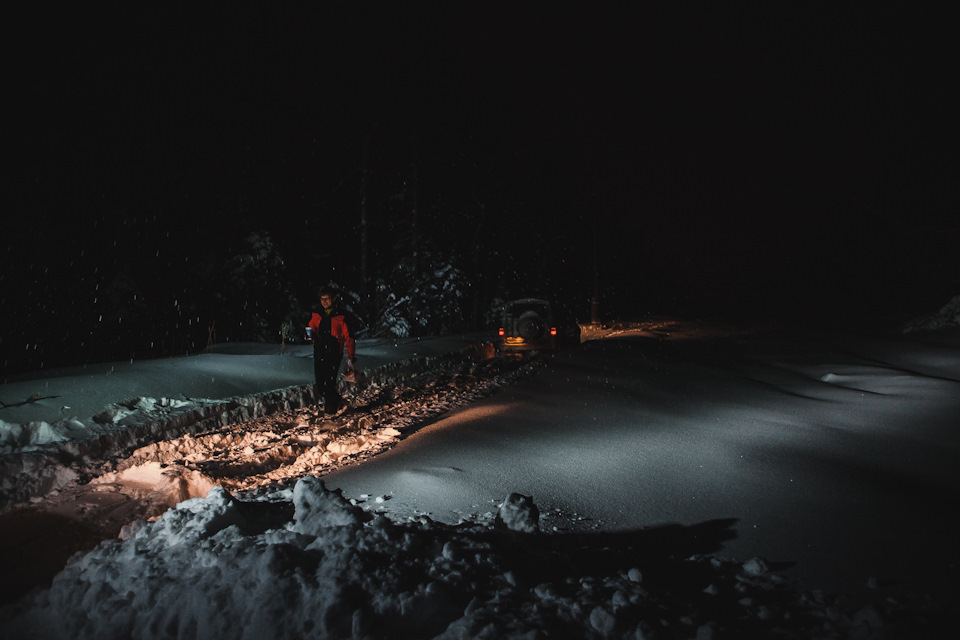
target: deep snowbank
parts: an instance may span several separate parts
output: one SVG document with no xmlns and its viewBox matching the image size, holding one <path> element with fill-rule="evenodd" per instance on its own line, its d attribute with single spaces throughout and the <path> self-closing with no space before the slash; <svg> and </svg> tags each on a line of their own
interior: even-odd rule
<svg viewBox="0 0 960 640">
<path fill-rule="evenodd" d="M 358 505 L 331 491 L 316 477 L 305 477 L 288 489 L 266 493 L 256 500 L 239 500 L 217 487 L 204 499 L 187 500 L 152 523 L 139 523 L 126 532 L 126 539 L 106 542 L 93 551 L 75 557 L 47 591 L 38 592 L 1 612 L 0 627 L 7 637 L 33 638 L 174 637 L 219 638 L 388 637 L 452 638 L 559 637 L 563 638 L 874 637 L 883 625 L 887 633 L 905 624 L 915 633 L 938 621 L 907 613 L 901 602 L 855 603 L 812 593 L 798 593 L 758 557 L 739 564 L 705 556 L 729 534 L 727 522 L 639 531 L 631 534 L 547 535 L 536 531 L 536 513 L 525 500 L 506 500 L 494 522 L 453 526 L 436 523 L 424 516 L 402 523 L 364 509 L 377 506 L 377 499 Z"/>
<path fill-rule="evenodd" d="M 71 428 L 69 424 L 49 425 L 43 422 L 37 431 L 24 431 L 32 434 L 55 433 L 58 437 L 43 440 L 32 438 L 20 451 L 8 452 L 0 457 L 0 512 L 19 502 L 69 486 L 110 469 L 99 464 L 93 469 L 88 466 L 91 461 L 107 462 L 148 442 L 194 433 L 286 409 L 294 408 L 313 401 L 312 387 L 301 386 L 223 400 L 198 399 L 168 405 L 165 399 L 139 398 L 110 405 L 96 417 L 94 425 Z M 19 425 L 8 425 L 8 434 L 17 433 Z"/>
</svg>

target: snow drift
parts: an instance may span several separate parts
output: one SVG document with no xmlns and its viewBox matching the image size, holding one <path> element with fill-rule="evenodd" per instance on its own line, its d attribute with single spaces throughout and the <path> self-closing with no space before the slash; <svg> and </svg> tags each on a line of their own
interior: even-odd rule
<svg viewBox="0 0 960 640">
<path fill-rule="evenodd" d="M 47 589 L 3 611 L 0 627 L 8 637 L 33 638 L 173 637 L 218 638 L 487 638 L 530 637 L 593 638 L 698 637 L 868 637 L 897 624 L 903 609 L 896 602 L 857 604 L 817 594 L 797 592 L 757 557 L 740 564 L 705 556 L 730 534 L 726 521 L 616 534 L 549 536 L 536 532 L 533 502 L 515 497 L 505 501 L 495 522 L 515 524 L 446 526 L 424 517 L 398 523 L 326 488 L 317 477 L 304 477 L 292 487 L 252 500 L 238 500 L 217 486 L 206 497 L 187 500 L 152 523 L 140 522 L 126 531 L 126 539 L 105 542 L 91 552 L 77 556 Z"/>
</svg>

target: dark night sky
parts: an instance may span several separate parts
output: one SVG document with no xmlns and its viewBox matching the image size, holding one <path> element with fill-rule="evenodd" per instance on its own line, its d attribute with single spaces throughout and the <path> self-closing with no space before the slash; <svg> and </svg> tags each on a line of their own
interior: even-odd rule
<svg viewBox="0 0 960 640">
<path fill-rule="evenodd" d="M 341 260 L 355 260 L 356 181 L 366 139 L 370 139 L 371 167 L 404 166 L 415 149 L 422 206 L 446 211 L 441 223 L 457 229 L 457 212 L 482 202 L 488 209 L 487 229 L 535 227 L 558 268 L 588 287 L 595 239 L 605 298 L 625 312 L 658 311 L 657 304 L 686 303 L 697 309 L 777 302 L 784 306 L 870 308 L 878 299 L 916 307 L 945 302 L 958 286 L 957 157 L 949 93 L 955 51 L 945 32 L 946 16 L 871 6 L 839 8 L 833 3 L 777 3 L 778 9 L 645 9 L 629 14 L 611 9 L 519 11 L 509 6 L 476 5 L 476 9 L 273 12 L 242 2 L 217 12 L 172 8 L 62 9 L 6 25 L 7 95 L 17 114 L 7 122 L 16 156 L 11 188 L 16 259 L 24 260 L 24 244 L 52 247 L 51 261 L 97 234 L 101 253 L 129 217 L 156 215 L 156 234 L 171 231 L 187 248 L 244 225 L 264 226 L 295 255 L 313 249 L 303 246 L 304 226 L 322 219 Z"/>
</svg>

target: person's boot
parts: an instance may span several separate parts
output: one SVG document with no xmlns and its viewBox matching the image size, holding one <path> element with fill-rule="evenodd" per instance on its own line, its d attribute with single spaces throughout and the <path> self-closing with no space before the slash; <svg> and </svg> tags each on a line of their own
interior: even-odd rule
<svg viewBox="0 0 960 640">
<path fill-rule="evenodd" d="M 327 398 L 324 404 L 324 411 L 326 415 L 330 416 L 335 415 L 339 411 L 340 407 L 340 403 L 339 399 Z"/>
</svg>

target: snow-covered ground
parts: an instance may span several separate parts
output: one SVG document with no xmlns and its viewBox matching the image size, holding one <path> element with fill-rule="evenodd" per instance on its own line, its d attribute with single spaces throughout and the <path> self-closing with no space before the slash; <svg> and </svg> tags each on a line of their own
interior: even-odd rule
<svg viewBox="0 0 960 640">
<path fill-rule="evenodd" d="M 349 390 L 352 409 L 329 421 L 305 404 L 311 363 L 302 354 L 262 355 L 272 371 L 269 385 L 257 386 L 257 368 L 246 355 L 206 354 L 238 363 L 212 362 L 211 384 L 237 370 L 245 373 L 218 394 L 190 388 L 210 374 L 184 357 L 178 370 L 74 410 L 83 400 L 66 395 L 80 384 L 66 377 L 11 381 L 0 390 L 7 405 L 39 395 L 37 400 L 2 411 L 56 411 L 26 420 L 5 415 L 3 490 L 9 507 L 30 497 L 31 506 L 82 520 L 85 513 L 103 514 L 120 502 L 137 504 L 117 537 L 73 558 L 51 584 L 3 608 L 0 624 L 5 637 L 477 637 L 915 637 L 951 623 L 934 594 L 892 592 L 875 583 L 866 593 L 848 594 L 804 590 L 763 554 L 737 559 L 721 552 L 737 534 L 732 518 L 664 523 L 622 513 L 638 502 L 621 496 L 645 487 L 625 460 L 637 435 L 625 436 L 625 417 L 641 415 L 659 396 L 704 395 L 717 407 L 728 386 L 723 377 L 710 381 L 689 362 L 653 362 L 624 387 L 625 371 L 594 370 L 595 385 L 580 393 L 596 406 L 591 424 L 552 424 L 555 435 L 536 446 L 487 421 L 498 412 L 520 430 L 547 431 L 529 383 L 563 378 L 562 359 L 488 359 L 485 349 L 461 340 L 393 358 L 372 351 L 399 348 L 376 344 L 359 350 L 369 378 Z M 838 360 L 779 362 L 755 380 L 756 394 L 733 409 L 752 434 L 771 424 L 790 425 L 794 435 L 823 431 L 898 439 L 898 429 L 916 429 L 920 438 L 942 437 L 943 457 L 956 453 L 956 392 L 960 375 L 960 339 L 947 322 L 941 332 L 908 342 L 880 341 Z M 629 336 L 671 344 L 725 337 L 748 348 L 754 343 L 708 327 L 663 321 L 585 331 L 586 339 Z M 775 385 L 779 398 L 817 391 L 818 413 L 783 414 L 767 392 Z M 438 443 L 447 455 L 460 440 L 455 464 L 396 469 Z M 684 425 L 702 411 L 696 404 L 649 433 L 648 443 L 656 452 L 658 431 Z M 562 478 L 571 495 L 531 495 L 544 474 Z M 610 466 L 624 484 L 592 487 L 587 466 Z M 939 479 L 945 496 L 956 498 L 956 479 L 948 474 Z M 584 402 L 574 392 L 548 409 Z M 590 464 L 564 468 L 577 452 Z M 99 379 L 112 382 L 119 371 L 105 369 Z M 650 493 L 654 500 L 669 500 L 669 489 Z M 921 473 L 904 462 L 900 477 Z M 837 438 L 854 448 L 870 440 Z M 621 396 L 624 389 L 635 394 L 633 406 Z M 902 420 L 905 411 L 922 420 Z"/>
<path fill-rule="evenodd" d="M 128 454 L 139 446 L 313 404 L 312 348 L 306 345 L 222 344 L 200 355 L 165 359 L 100 364 L 28 374 L 5 380 L 0 392 L 0 512 L 27 499 L 76 484 L 110 470 L 110 461 Z M 367 387 L 389 384 L 404 372 L 415 374 L 437 366 L 437 361 L 470 359 L 491 338 L 484 333 L 458 336 L 399 340 L 365 340 L 358 343 L 358 363 L 368 374 Z M 344 394 L 356 394 L 356 386 L 344 385 Z"/>
</svg>

